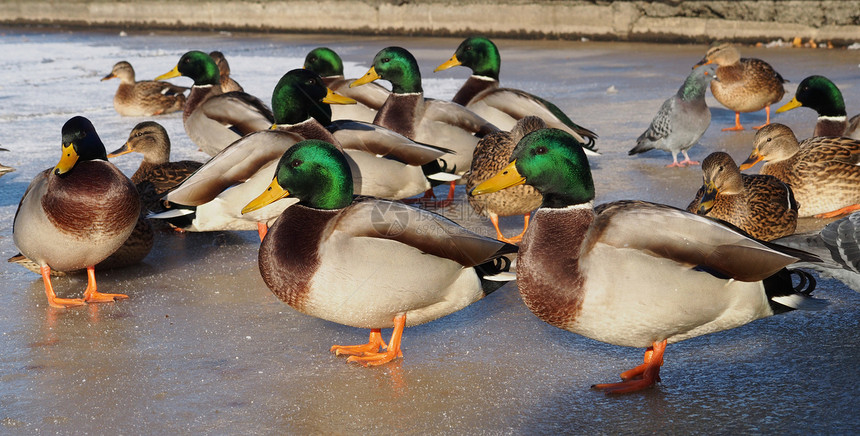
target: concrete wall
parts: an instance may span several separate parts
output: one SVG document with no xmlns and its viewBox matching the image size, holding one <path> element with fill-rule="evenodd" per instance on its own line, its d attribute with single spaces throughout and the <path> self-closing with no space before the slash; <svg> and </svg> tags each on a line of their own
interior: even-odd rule
<svg viewBox="0 0 860 436">
<path fill-rule="evenodd" d="M 155 0 L 0 0 L 0 24 L 45 24 L 56 25 L 239 30 L 302 32 L 330 32 L 371 34 L 462 35 L 478 33 L 495 36 L 567 38 L 587 37 L 592 39 L 708 42 L 714 40 L 756 41 L 789 40 L 795 37 L 845 44 L 860 40 L 860 1 L 739 0 L 735 1 L 623 1 L 423 0 L 370 0 L 364 1 L 312 0 L 211 0 L 173 1 Z"/>
</svg>

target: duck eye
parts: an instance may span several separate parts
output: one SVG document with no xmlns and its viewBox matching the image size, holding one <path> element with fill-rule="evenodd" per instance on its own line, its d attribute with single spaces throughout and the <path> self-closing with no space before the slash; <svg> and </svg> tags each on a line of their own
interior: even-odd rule
<svg viewBox="0 0 860 436">
<path fill-rule="evenodd" d="M 382 61 L 382 63 L 386 63 L 390 62 L 390 58 L 384 58 L 380 61 Z"/>
<path fill-rule="evenodd" d="M 294 168 L 295 168 L 299 166 L 304 162 L 300 161 L 302 160 L 296 159 L 289 164 Z"/>
<path fill-rule="evenodd" d="M 771 142 L 772 140 L 771 136 L 770 138 L 769 136 L 767 139 L 767 142 Z"/>
<path fill-rule="evenodd" d="M 547 148 L 543 146 L 536 148 L 535 154 L 542 155 L 547 153 Z"/>
</svg>

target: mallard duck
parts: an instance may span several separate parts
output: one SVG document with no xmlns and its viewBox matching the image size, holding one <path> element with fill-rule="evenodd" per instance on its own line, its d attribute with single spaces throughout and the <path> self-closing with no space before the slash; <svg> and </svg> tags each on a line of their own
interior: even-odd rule
<svg viewBox="0 0 860 436">
<path fill-rule="evenodd" d="M 860 212 L 856 212 L 828 224 L 817 233 L 795 234 L 773 241 L 780 244 L 810 252 L 822 258 L 824 262 L 797 262 L 798 267 L 813 269 L 821 273 L 825 276 L 834 278 L 841 281 L 856 291 L 860 292 Z"/>
<path fill-rule="evenodd" d="M 120 84 L 114 97 L 113 103 L 116 111 L 122 116 L 150 116 L 164 114 L 182 110 L 186 101 L 184 93 L 188 88 L 178 86 L 167 82 L 157 81 L 135 81 L 135 72 L 131 64 L 122 60 L 114 65 L 111 72 L 100 80 L 104 81 L 115 78 L 120 78 Z"/>
<path fill-rule="evenodd" d="M 418 144 L 392 131 L 370 124 L 342 120 L 334 123 L 330 121 L 329 103 L 347 103 L 351 101 L 333 93 L 324 86 L 320 77 L 310 70 L 296 69 L 285 74 L 276 86 L 271 100 L 277 124 L 274 129 L 251 134 L 230 145 L 204 165 L 192 176 L 166 197 L 169 202 L 181 205 L 197 207 L 195 220 L 185 226 L 187 230 L 200 231 L 242 229 L 255 225 L 262 234 L 265 230 L 259 223 L 266 223 L 277 217 L 288 204 L 281 202 L 247 215 L 240 214 L 241 207 L 259 191 L 267 186 L 280 156 L 295 143 L 305 139 L 321 139 L 341 146 L 351 166 L 357 194 L 396 199 L 404 198 L 418 194 L 431 187 L 424 171 L 435 165 L 437 159 L 450 155 L 450 150 Z"/>
<path fill-rule="evenodd" d="M 755 238 L 767 241 L 793 234 L 797 226 L 798 205 L 789 186 L 775 177 L 767 175 L 743 175 L 731 156 L 723 152 L 714 152 L 703 161 L 702 166 L 704 184 L 698 191 L 694 199 L 687 207 L 687 211 L 731 223 Z"/>
<path fill-rule="evenodd" d="M 148 121 L 138 124 L 132 129 L 126 142 L 122 147 L 108 154 L 108 158 L 112 158 L 133 152 L 141 153 L 144 157 L 137 171 L 132 175 L 131 180 L 142 193 L 147 191 L 147 195 L 140 196 L 144 206 L 147 210 L 153 211 L 158 209 L 157 205 L 163 195 L 186 179 L 200 167 L 203 163 L 189 160 L 170 162 L 170 139 L 165 129 L 158 122 Z M 153 186 L 149 191 L 144 184 Z"/>
<path fill-rule="evenodd" d="M 271 184 L 242 210 L 250 211 L 284 197 L 297 198 L 300 202 L 285 210 L 262 241 L 259 253 L 259 268 L 264 281 L 276 296 L 300 312 L 344 325 L 371 329 L 369 341 L 365 345 L 331 347 L 332 353 L 350 355 L 348 362 L 356 362 L 366 366 L 383 364 L 402 356 L 401 341 L 404 327 L 425 323 L 462 309 L 500 287 L 502 283 L 487 279 L 505 270 L 511 264 L 504 255 L 516 252 L 516 246 L 477 235 L 441 216 L 400 203 L 367 197 L 354 198 L 350 165 L 336 147 L 323 141 L 306 139 L 287 150 L 279 161 Z M 381 337 L 381 328 L 395 328 L 387 345 Z"/>
<path fill-rule="evenodd" d="M 860 113 L 848 120 L 842 93 L 834 83 L 824 76 L 814 75 L 806 78 L 799 84 L 795 96 L 791 101 L 777 109 L 777 113 L 785 112 L 798 107 L 808 107 L 815 110 L 818 114 L 818 120 L 812 136 L 850 137 L 854 139 L 860 139 Z"/>
<path fill-rule="evenodd" d="M 739 120 L 739 113 L 744 112 L 754 112 L 765 108 L 767 117 L 765 124 L 753 128 L 758 129 L 770 123 L 770 106 L 780 101 L 785 93 L 783 84 L 787 81 L 767 63 L 759 59 L 753 58 L 741 58 L 738 49 L 732 45 L 727 43 L 711 47 L 705 56 L 696 66 L 706 64 L 715 63 L 720 66 L 716 71 L 716 80 L 711 81 L 711 90 L 715 98 L 726 107 L 735 112 L 736 123 L 734 127 L 724 128 L 723 131 L 735 131 L 744 130 Z"/>
<path fill-rule="evenodd" d="M 514 149 L 509 167 L 474 189 L 475 195 L 525 183 L 533 186 L 543 195 L 543 203 L 535 213 L 519 249 L 516 275 L 522 299 L 532 312 L 550 324 L 596 340 L 620 346 L 647 347 L 644 364 L 621 374 L 623 382 L 592 386 L 608 393 L 624 393 L 643 389 L 657 382 L 666 344 L 743 325 L 754 320 L 794 309 L 818 309 L 824 302 L 808 297 L 815 284 L 808 273 L 784 269 L 802 257 L 813 259 L 809 254 L 776 245 L 765 245 L 713 220 L 664 205 L 637 201 L 619 201 L 593 208 L 595 190 L 587 158 L 579 142 L 566 132 L 546 128 L 525 136 Z M 803 279 L 796 290 L 792 283 L 793 274 Z"/>
<path fill-rule="evenodd" d="M 754 140 L 754 149 L 747 160 L 741 164 L 740 169 L 744 170 L 750 168 L 760 161 L 765 161 L 759 173 L 773 176 L 790 185 L 800 206 L 799 217 L 815 216 L 821 218 L 833 217 L 849 213 L 860 208 L 860 141 L 838 137 L 815 137 L 807 139 L 800 143 L 790 128 L 782 124 L 774 123 L 756 133 Z"/>
<path fill-rule="evenodd" d="M 350 87 L 366 84 L 379 79 L 388 80 L 392 85 L 392 92 L 375 117 L 374 124 L 388 128 L 417 142 L 445 147 L 454 150 L 454 154 L 445 159 L 443 170 L 450 173 L 461 176 L 470 168 L 473 153 L 479 139 L 485 135 L 499 130 L 498 128 L 473 112 L 456 103 L 424 98 L 420 71 L 416 60 L 412 54 L 402 47 L 389 47 L 378 52 L 373 61 L 373 65 L 365 75 L 351 83 Z M 439 205 L 449 204 L 453 197 L 455 181 L 451 181 L 448 199 Z"/>
<path fill-rule="evenodd" d="M 454 96 L 451 101 L 462 105 L 481 116 L 501 129 L 508 130 L 513 128 L 516 121 L 531 114 L 544 120 L 548 126 L 566 131 L 585 145 L 587 153 L 597 155 L 594 142 L 597 138 L 597 134 L 575 123 L 557 106 L 539 97 L 518 89 L 499 87 L 499 70 L 502 66 L 498 46 L 488 39 L 477 35 L 463 40 L 452 57 L 432 71 L 437 72 L 461 65 L 472 70 L 472 75 Z"/>
<path fill-rule="evenodd" d="M 355 79 L 344 79 L 343 62 L 336 52 L 326 47 L 319 47 L 308 53 L 305 59 L 303 67 L 320 75 L 326 87 L 338 94 L 355 100 L 358 104 L 350 105 L 337 105 L 332 108 L 332 120 L 346 119 L 367 122 L 373 121 L 379 108 L 384 104 L 390 93 L 387 89 L 375 83 L 356 88 L 350 88 L 349 84 Z"/>
<path fill-rule="evenodd" d="M 209 55 L 217 65 L 219 72 L 221 89 L 223 93 L 237 91 L 244 92 L 244 88 L 229 75 L 231 73 L 229 64 L 221 51 L 213 51 L 209 53 Z"/>
<path fill-rule="evenodd" d="M 241 137 L 253 132 L 270 128 L 274 120 L 270 109 L 259 99 L 246 93 L 237 91 L 225 93 L 221 91 L 218 67 L 210 56 L 200 51 L 189 51 L 183 55 L 174 69 L 156 78 L 156 80 L 185 76 L 194 80 L 183 114 L 183 122 L 186 132 L 193 142 L 200 147 L 202 151 L 210 155 L 214 155 L 225 147 Z"/>
<path fill-rule="evenodd" d="M 21 253 L 39 265 L 44 282 L 49 305 L 56 307 L 68 307 L 94 302 L 106 302 L 128 297 L 122 294 L 98 293 L 93 266 L 105 259 L 120 247 L 133 231 L 140 215 L 140 201 L 135 187 L 127 177 L 107 160 L 104 146 L 91 122 L 84 117 L 76 116 L 67 121 L 62 128 L 62 157 L 56 167 L 40 172 L 29 185 L 18 207 L 13 224 L 13 239 Z M 71 271 L 87 267 L 88 284 L 83 298 L 71 299 L 57 298 L 51 285 L 50 270 Z"/>
<path fill-rule="evenodd" d="M 476 196 L 468 195 L 468 202 L 477 213 L 489 217 L 497 233 L 497 239 L 510 243 L 518 243 L 527 230 L 531 212 L 539 207 L 542 199 L 540 195 L 533 187 L 525 185 L 519 186 L 489 194 Z M 475 150 L 470 170 L 466 175 L 466 189 L 468 193 L 475 187 L 496 174 L 509 163 L 511 152 L 522 137 L 531 132 L 547 127 L 543 120 L 535 116 L 526 116 L 518 121 L 511 132 L 495 132 L 486 136 L 479 141 Z M 524 219 L 523 232 L 511 238 L 505 238 L 499 227 L 499 216 L 511 216 L 514 215 L 523 215 Z"/>
<path fill-rule="evenodd" d="M 627 153 L 632 155 L 655 149 L 669 151 L 673 157 L 673 162 L 666 167 L 682 167 L 686 165 L 698 165 L 698 162 L 690 160 L 687 150 L 697 143 L 710 125 L 711 115 L 704 98 L 707 85 L 714 77 L 716 65 L 705 65 L 694 69 L 674 96 L 664 101 L 660 109 L 647 130 L 637 138 L 637 145 Z M 676 156 L 680 152 L 684 154 L 684 160 L 679 163 Z"/>
</svg>

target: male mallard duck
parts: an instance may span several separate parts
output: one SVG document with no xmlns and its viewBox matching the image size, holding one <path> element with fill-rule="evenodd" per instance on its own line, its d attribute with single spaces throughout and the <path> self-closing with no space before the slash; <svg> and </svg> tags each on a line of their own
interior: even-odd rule
<svg viewBox="0 0 860 436">
<path fill-rule="evenodd" d="M 476 196 L 468 195 L 468 202 L 477 213 L 489 217 L 497 233 L 497 239 L 510 243 L 518 243 L 527 230 L 531 212 L 539 207 L 542 199 L 540 195 L 532 186 L 521 185 L 509 189 L 484 195 Z M 543 120 L 535 116 L 526 116 L 518 121 L 511 132 L 495 132 L 486 136 L 479 141 L 474 153 L 470 171 L 466 175 L 466 187 L 467 193 L 481 183 L 493 176 L 508 165 L 512 151 L 521 138 L 530 132 L 548 127 Z M 499 216 L 511 216 L 514 215 L 524 215 L 524 228 L 521 234 L 511 238 L 504 237 L 499 227 Z"/>
<path fill-rule="evenodd" d="M 90 302 L 105 302 L 128 297 L 121 294 L 98 293 L 93 266 L 106 258 L 119 248 L 132 232 L 140 214 L 140 201 L 135 187 L 127 177 L 107 160 L 104 146 L 90 121 L 77 115 L 65 123 L 62 129 L 62 157 L 56 167 L 39 173 L 29 185 L 18 207 L 13 224 L 13 239 L 21 253 L 39 264 L 49 304 L 54 307 L 66 307 L 80 305 Z M 88 283 L 83 299 L 71 299 L 57 298 L 50 282 L 50 270 L 71 271 L 87 267 Z"/>
<path fill-rule="evenodd" d="M 223 93 L 235 91 L 245 92 L 244 91 L 243 87 L 230 76 L 231 73 L 229 64 L 221 51 L 213 51 L 209 53 L 209 55 L 217 65 L 219 72 L 221 89 Z"/>
<path fill-rule="evenodd" d="M 704 98 L 707 84 L 714 78 L 715 65 L 706 65 L 694 69 L 674 96 L 664 101 L 660 109 L 647 130 L 637 138 L 637 145 L 627 153 L 631 155 L 654 149 L 669 151 L 673 157 L 673 162 L 666 167 L 681 167 L 687 165 L 697 165 L 698 162 L 690 160 L 687 150 L 697 143 L 710 125 L 711 115 Z M 679 163 L 676 156 L 679 152 L 683 153 L 685 159 Z"/>
<path fill-rule="evenodd" d="M 120 78 L 120 84 L 114 97 L 113 103 L 116 110 L 122 116 L 150 116 L 164 114 L 182 110 L 186 100 L 184 93 L 188 88 L 177 86 L 167 82 L 155 81 L 135 81 L 135 72 L 131 64 L 122 60 L 114 65 L 111 72 L 100 80 L 104 81 L 115 78 Z"/>
<path fill-rule="evenodd" d="M 167 195 L 167 200 L 177 204 L 197 207 L 196 216 L 187 229 L 197 231 L 243 229 L 256 225 L 262 234 L 265 229 L 255 223 L 265 223 L 277 217 L 288 204 L 281 202 L 247 215 L 240 214 L 241 207 L 269 183 L 275 167 L 281 155 L 294 144 L 305 139 L 320 139 L 341 146 L 351 167 L 357 194 L 399 199 L 419 194 L 430 187 L 422 165 L 429 168 L 438 159 L 449 155 L 449 150 L 418 144 L 394 132 L 375 125 L 342 120 L 331 124 L 329 103 L 347 103 L 351 101 L 333 93 L 324 86 L 320 77 L 310 70 L 296 69 L 285 74 L 276 86 L 271 100 L 276 120 L 275 129 L 253 133 L 236 141 L 201 167 L 195 174 Z"/>
<path fill-rule="evenodd" d="M 355 79 L 344 79 L 343 62 L 336 52 L 326 47 L 319 47 L 308 53 L 305 59 L 303 68 L 307 69 L 316 73 L 321 77 L 325 86 L 338 94 L 355 100 L 358 104 L 350 105 L 339 105 L 332 107 L 332 120 L 346 119 L 367 122 L 372 122 L 376 115 L 379 108 L 384 104 L 390 93 L 387 89 L 375 83 L 356 88 L 350 88 L 349 84 Z"/>
<path fill-rule="evenodd" d="M 351 83 L 350 87 L 359 86 L 381 78 L 392 83 L 392 92 L 375 117 L 374 124 L 388 128 L 417 142 L 445 147 L 455 150 L 455 154 L 445 159 L 443 171 L 462 176 L 470 167 L 474 150 L 480 137 L 499 130 L 498 128 L 464 107 L 456 103 L 424 98 L 420 71 L 416 60 L 412 54 L 402 47 L 389 47 L 378 52 L 373 61 L 373 65 L 365 75 Z M 451 181 L 451 185 L 448 198 L 443 204 L 449 203 L 453 197 L 455 181 Z"/>
<path fill-rule="evenodd" d="M 151 211 L 156 210 L 161 198 L 166 192 L 180 184 L 199 168 L 203 164 L 195 161 L 184 161 L 170 162 L 170 140 L 164 127 L 156 122 L 146 121 L 136 125 L 130 133 L 127 141 L 123 146 L 107 155 L 111 158 L 133 152 L 141 153 L 144 157 L 137 171 L 132 175 L 131 180 L 141 192 L 141 199 L 145 208 Z M 151 185 L 151 189 L 146 189 L 142 184 Z"/>
<path fill-rule="evenodd" d="M 753 58 L 741 58 L 738 49 L 732 45 L 726 43 L 710 48 L 705 56 L 696 66 L 706 64 L 715 63 L 720 66 L 716 71 L 716 80 L 711 81 L 711 90 L 715 98 L 728 109 L 735 111 L 736 117 L 736 126 L 722 129 L 726 131 L 744 130 L 739 120 L 739 112 L 754 112 L 765 108 L 767 116 L 765 124 L 753 128 L 758 129 L 770 123 L 770 105 L 779 102 L 785 93 L 783 84 L 787 81 L 767 63 L 759 59 Z"/>
<path fill-rule="evenodd" d="M 810 252 L 822 258 L 824 262 L 799 262 L 796 266 L 804 268 L 810 268 L 841 281 L 856 291 L 860 291 L 860 212 L 856 212 L 830 223 L 817 233 L 811 234 L 796 234 L 774 241 L 777 243 Z"/>
<path fill-rule="evenodd" d="M 821 218 L 834 217 L 860 209 L 860 141 L 838 137 L 813 137 L 799 143 L 791 129 L 782 124 L 774 123 L 757 132 L 754 139 L 754 149 L 747 160 L 741 164 L 740 169 L 744 170 L 750 168 L 760 161 L 766 161 L 759 173 L 773 176 L 790 185 L 800 205 L 799 217 L 815 216 Z"/>
<path fill-rule="evenodd" d="M 814 75 L 806 78 L 800 83 L 793 99 L 788 103 L 776 110 L 778 114 L 801 106 L 813 109 L 818 113 L 818 120 L 812 136 L 850 137 L 854 139 L 860 139 L 860 113 L 848 120 L 843 97 L 837 86 L 826 77 Z"/>
<path fill-rule="evenodd" d="M 702 162 L 704 184 L 698 191 L 694 199 L 687 207 L 687 211 L 728 222 L 736 226 L 754 238 L 768 241 L 793 234 L 797 226 L 798 206 L 790 187 L 775 177 L 767 175 L 743 175 L 731 156 L 723 152 L 714 152 Z"/>
<path fill-rule="evenodd" d="M 462 105 L 504 130 L 509 130 L 513 128 L 517 120 L 529 115 L 537 116 L 545 121 L 549 127 L 565 130 L 586 145 L 587 152 L 596 155 L 596 151 L 593 146 L 597 136 L 594 132 L 576 124 L 561 110 L 551 102 L 521 90 L 509 88 L 501 88 L 499 80 L 500 64 L 500 56 L 497 46 L 486 37 L 470 37 L 463 41 L 450 59 L 437 67 L 434 72 L 440 71 L 462 65 L 472 70 L 472 75 L 455 95 L 452 101 Z"/>
<path fill-rule="evenodd" d="M 354 198 L 350 165 L 334 146 L 323 141 L 307 140 L 290 147 L 279 161 L 271 184 L 242 210 L 250 211 L 284 197 L 297 198 L 299 203 L 285 210 L 266 235 L 259 250 L 259 268 L 264 281 L 277 297 L 302 313 L 354 327 L 371 329 L 369 342 L 363 345 L 330 347 L 333 353 L 351 355 L 348 361 L 367 365 L 380 365 L 402 356 L 400 345 L 404 327 L 428 322 L 462 309 L 500 287 L 501 283 L 486 278 L 507 269 L 511 262 L 503 255 L 516 252 L 515 246 L 477 235 L 441 216 L 400 203 L 365 197 Z M 383 342 L 380 329 L 393 327 L 394 331 L 388 345 Z"/>
<path fill-rule="evenodd" d="M 198 51 L 191 51 L 184 54 L 174 69 L 156 78 L 158 80 L 182 76 L 190 77 L 194 82 L 184 109 L 183 122 L 186 132 L 193 142 L 209 155 L 214 155 L 225 147 L 241 137 L 253 132 L 270 128 L 273 122 L 271 110 L 259 99 L 246 93 L 237 91 L 225 93 L 221 92 L 219 70 L 213 59 L 205 53 Z"/>
<path fill-rule="evenodd" d="M 625 382 L 593 386 L 608 393 L 625 393 L 645 388 L 657 382 L 666 344 L 743 325 L 754 320 L 794 309 L 820 308 L 824 302 L 807 297 L 815 285 L 808 273 L 784 269 L 807 253 L 758 242 L 718 222 L 668 206 L 636 201 L 619 201 L 593 208 L 595 192 L 587 158 L 579 142 L 564 131 L 547 128 L 525 136 L 515 148 L 510 165 L 497 175 L 475 188 L 474 195 L 524 183 L 534 186 L 543 196 L 543 205 L 536 211 L 518 252 L 517 283 L 524 302 L 539 317 L 554 326 L 609 344 L 647 348 L 645 363 L 620 375 Z M 802 285 L 795 289 L 790 278 L 794 274 L 801 276 Z"/>
</svg>

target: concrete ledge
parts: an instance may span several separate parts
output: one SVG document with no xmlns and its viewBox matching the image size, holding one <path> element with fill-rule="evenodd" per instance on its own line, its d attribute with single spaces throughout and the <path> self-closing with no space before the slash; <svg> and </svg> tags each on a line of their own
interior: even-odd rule
<svg viewBox="0 0 860 436">
<path fill-rule="evenodd" d="M 60 2 L 47 0 L 0 1 L 0 23 L 176 29 L 194 29 L 430 35 L 462 35 L 478 33 L 492 36 L 628 40 L 705 42 L 715 40 L 752 41 L 789 40 L 795 37 L 845 44 L 860 40 L 860 1 L 741 0 L 737 1 L 540 1 L 506 0 L 495 2 L 484 0 L 442 1 L 436 0 L 393 2 L 384 1 L 300 0 L 253 1 L 245 0 L 171 1 L 129 0 L 121 2 L 102 0 L 73 0 Z"/>
</svg>

